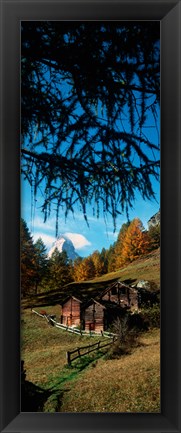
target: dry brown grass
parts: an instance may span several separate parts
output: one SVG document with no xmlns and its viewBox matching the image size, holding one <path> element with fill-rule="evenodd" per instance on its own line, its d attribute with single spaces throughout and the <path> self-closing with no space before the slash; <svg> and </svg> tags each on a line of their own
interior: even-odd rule
<svg viewBox="0 0 181 433">
<path fill-rule="evenodd" d="M 160 369 L 159 330 L 151 330 L 141 338 L 141 345 L 135 348 L 130 355 L 120 357 L 120 359 L 106 360 L 93 352 L 92 357 L 75 363 L 71 369 L 66 367 L 66 351 L 85 345 L 90 341 L 90 337 L 80 337 L 47 325 L 46 320 L 32 314 L 30 310 L 25 310 L 22 316 L 23 321 L 22 328 L 22 358 L 25 363 L 26 379 L 42 389 L 50 392 L 50 396 L 46 401 L 43 409 L 46 413 L 55 411 L 64 412 L 160 412 L 159 394 L 160 388 Z M 60 306 L 46 308 L 48 313 L 59 314 Z"/>
<path fill-rule="evenodd" d="M 70 389 L 66 394 L 60 412 L 136 412 L 147 413 L 160 412 L 160 362 L 159 339 L 159 330 L 148 333 L 148 335 L 141 339 L 142 345 L 136 348 L 130 356 L 123 356 L 119 359 L 106 361 L 102 359 L 98 360 L 96 366 L 93 368 L 90 366 L 81 378 L 71 385 L 67 383 Z"/>
<path fill-rule="evenodd" d="M 75 371 L 66 369 L 66 351 L 91 343 L 90 337 L 84 337 L 78 336 L 48 325 L 46 319 L 40 317 L 33 313 L 29 309 L 23 311 L 22 317 L 21 338 L 21 359 L 24 360 L 24 365 L 26 372 L 26 380 L 33 383 L 35 385 L 51 391 L 57 390 L 61 389 L 61 385 L 67 377 L 71 377 L 78 374 L 78 370 Z M 60 306 L 46 308 L 47 313 L 59 314 Z M 98 338 L 94 338 L 94 342 L 100 339 Z M 36 307 L 36 311 L 41 310 Z"/>
<path fill-rule="evenodd" d="M 150 253 L 143 257 L 138 259 L 119 270 L 120 271 L 110 273 L 105 276 L 111 278 L 111 276 L 115 278 L 119 278 L 123 281 L 128 279 L 129 280 L 137 280 L 142 279 L 152 281 L 157 284 L 158 287 L 160 287 L 160 248 Z M 102 278 L 104 281 L 104 275 Z"/>
</svg>

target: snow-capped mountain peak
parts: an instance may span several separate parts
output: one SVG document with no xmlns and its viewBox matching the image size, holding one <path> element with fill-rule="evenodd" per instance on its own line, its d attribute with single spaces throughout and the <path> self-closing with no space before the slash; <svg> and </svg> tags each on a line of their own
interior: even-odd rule
<svg viewBox="0 0 181 433">
<path fill-rule="evenodd" d="M 48 254 L 49 259 L 52 255 L 56 247 L 60 253 L 64 251 L 66 251 L 67 255 L 69 259 L 73 260 L 78 257 L 78 255 L 75 250 L 74 246 L 72 242 L 66 235 L 62 234 L 56 239 L 56 240 L 53 244 Z"/>
</svg>

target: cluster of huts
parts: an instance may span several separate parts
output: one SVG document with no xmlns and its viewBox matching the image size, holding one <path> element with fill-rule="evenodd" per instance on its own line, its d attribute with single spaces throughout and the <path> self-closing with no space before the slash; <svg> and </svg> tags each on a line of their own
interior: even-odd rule
<svg viewBox="0 0 181 433">
<path fill-rule="evenodd" d="M 79 326 L 86 331 L 93 331 L 97 332 L 106 331 L 117 318 L 122 316 L 125 312 L 126 309 L 132 312 L 140 309 L 142 304 L 148 302 L 153 302 L 153 298 L 152 294 L 145 294 L 143 290 L 141 294 L 136 288 L 129 287 L 127 284 L 117 281 L 104 290 L 98 297 L 89 299 L 85 303 L 85 301 L 74 296 L 70 296 L 63 301 L 62 308 L 61 323 L 67 326 L 73 327 Z"/>
</svg>

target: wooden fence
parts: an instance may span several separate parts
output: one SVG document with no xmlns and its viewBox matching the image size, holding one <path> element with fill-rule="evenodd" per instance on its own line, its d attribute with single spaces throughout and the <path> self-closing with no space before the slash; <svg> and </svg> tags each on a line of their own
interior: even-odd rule
<svg viewBox="0 0 181 433">
<path fill-rule="evenodd" d="M 32 313 L 34 313 L 40 317 L 45 318 L 49 324 L 66 331 L 69 332 L 82 336 L 87 336 L 96 337 L 101 335 L 103 337 L 107 338 L 111 338 L 116 337 L 116 334 L 111 333 L 106 331 L 102 331 L 99 333 L 94 332 L 96 331 L 86 331 L 71 327 L 64 325 L 58 322 L 49 315 L 45 314 L 42 314 L 33 309 L 31 309 Z"/>
<path fill-rule="evenodd" d="M 96 350 L 101 350 L 101 349 L 111 345 L 114 343 L 115 339 L 115 337 L 113 337 L 113 339 L 111 342 L 104 344 L 104 342 L 100 341 L 91 345 L 79 347 L 75 349 L 72 351 L 67 351 L 66 353 L 66 357 L 68 365 L 71 365 L 71 362 L 74 360 L 84 356 Z M 77 355 L 73 357 L 71 356 L 75 354 Z M 87 352 L 86 350 L 87 348 Z M 83 350 L 83 354 L 82 352 Z"/>
</svg>

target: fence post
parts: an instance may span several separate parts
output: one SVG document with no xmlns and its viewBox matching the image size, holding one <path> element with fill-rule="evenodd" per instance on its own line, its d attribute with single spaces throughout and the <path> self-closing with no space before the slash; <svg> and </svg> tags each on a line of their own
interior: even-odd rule
<svg viewBox="0 0 181 433">
<path fill-rule="evenodd" d="M 68 352 L 70 351 L 66 352 L 66 357 L 68 365 L 71 365 L 70 352 Z"/>
</svg>

